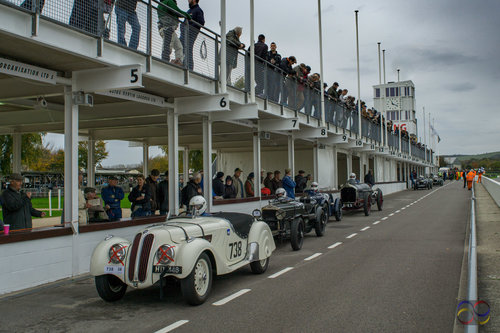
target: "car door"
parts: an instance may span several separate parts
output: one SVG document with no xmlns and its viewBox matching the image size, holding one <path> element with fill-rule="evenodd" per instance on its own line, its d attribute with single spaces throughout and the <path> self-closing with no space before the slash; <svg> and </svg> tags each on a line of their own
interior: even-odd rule
<svg viewBox="0 0 500 333">
<path fill-rule="evenodd" d="M 229 263 L 229 265 L 237 263 L 244 259 L 246 255 L 247 247 L 247 239 L 242 238 L 236 234 L 230 224 L 228 223 L 226 230 L 225 240 L 224 244 L 225 248 L 225 256 Z"/>
</svg>

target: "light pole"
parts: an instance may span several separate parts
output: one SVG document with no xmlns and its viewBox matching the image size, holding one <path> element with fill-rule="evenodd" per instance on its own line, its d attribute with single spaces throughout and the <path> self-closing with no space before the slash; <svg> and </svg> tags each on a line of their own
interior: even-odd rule
<svg viewBox="0 0 500 333">
<path fill-rule="evenodd" d="M 322 127 L 326 126 L 326 122 L 325 117 L 326 119 L 325 110 L 325 106 L 324 91 L 323 93 L 324 88 L 324 84 L 323 61 L 323 57 L 322 34 L 322 27 L 321 4 L 321 0 L 318 0 L 318 15 L 319 37 L 319 42 L 320 64 L 320 81 L 321 87 L 320 86 L 321 115 L 321 127 Z"/>
<path fill-rule="evenodd" d="M 357 88 L 358 98 L 357 96 L 358 102 L 358 127 L 359 139 L 363 138 L 362 137 L 361 120 L 361 110 L 360 89 L 360 77 L 359 56 L 359 44 L 358 23 L 358 14 L 359 10 L 355 10 L 355 14 L 356 34 L 356 43 L 357 65 Z"/>
</svg>

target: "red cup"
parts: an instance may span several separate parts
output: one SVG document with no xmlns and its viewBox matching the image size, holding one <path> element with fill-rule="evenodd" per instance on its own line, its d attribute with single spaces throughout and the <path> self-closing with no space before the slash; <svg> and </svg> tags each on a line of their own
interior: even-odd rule
<svg viewBox="0 0 500 333">
<path fill-rule="evenodd" d="M 10 227 L 10 225 L 8 224 L 4 224 L 4 235 L 9 235 Z"/>
</svg>

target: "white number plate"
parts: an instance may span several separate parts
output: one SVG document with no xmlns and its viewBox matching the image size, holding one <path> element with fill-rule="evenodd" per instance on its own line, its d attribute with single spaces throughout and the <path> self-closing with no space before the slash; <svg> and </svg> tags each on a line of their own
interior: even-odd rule
<svg viewBox="0 0 500 333">
<path fill-rule="evenodd" d="M 112 274 L 123 275 L 124 271 L 124 266 L 105 266 L 105 270 L 104 268 L 105 273 L 110 274 Z"/>
</svg>

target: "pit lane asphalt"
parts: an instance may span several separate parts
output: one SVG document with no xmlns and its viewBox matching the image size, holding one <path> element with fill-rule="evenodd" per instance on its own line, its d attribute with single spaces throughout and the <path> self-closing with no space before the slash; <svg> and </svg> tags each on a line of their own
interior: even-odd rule
<svg viewBox="0 0 500 333">
<path fill-rule="evenodd" d="M 324 237 L 316 238 L 314 231 L 306 236 L 302 250 L 292 251 L 289 242 L 277 243 L 277 250 L 273 255 L 267 272 L 262 275 L 253 275 L 248 267 L 213 280 L 211 295 L 205 304 L 194 307 L 184 304 L 178 283 L 170 285 L 165 301 L 159 300 L 159 288 L 129 291 L 121 302 L 107 303 L 98 298 L 92 278 L 87 278 L 35 291 L 22 296 L 0 299 L 0 332 L 102 332 L 116 330 L 123 332 L 155 332 L 171 325 L 180 325 L 174 332 L 423 332 L 449 332 L 453 329 L 467 221 L 469 216 L 468 203 L 470 192 L 462 189 L 461 182 L 447 182 L 443 188 L 435 187 L 431 190 L 406 191 L 386 196 L 383 211 L 374 210 L 368 218 L 360 212 L 346 214 L 341 222 L 330 221 Z M 251 290 L 218 307 L 212 304 L 244 289 Z M 293 268 L 272 280 L 270 276 L 289 267 Z M 339 242 L 343 243 L 331 249 L 327 247 Z M 318 253 L 322 253 L 307 261 L 303 260 Z"/>
</svg>

